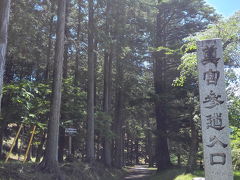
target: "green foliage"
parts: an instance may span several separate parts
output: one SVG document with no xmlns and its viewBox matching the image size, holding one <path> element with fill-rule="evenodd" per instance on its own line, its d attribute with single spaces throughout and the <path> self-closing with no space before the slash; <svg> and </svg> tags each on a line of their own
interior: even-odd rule
<svg viewBox="0 0 240 180">
<path fill-rule="evenodd" d="M 48 85 L 41 83 L 33 82 L 25 80 L 17 82 L 15 82 L 10 84 L 6 84 L 3 89 L 4 98 L 3 101 L 8 101 L 5 107 L 3 107 L 3 116 L 5 121 L 17 123 L 22 122 L 28 124 L 36 124 L 40 127 L 42 128 L 46 127 L 41 123 L 45 122 L 47 115 L 49 112 L 49 108 L 50 104 L 49 100 L 49 96 L 51 92 Z"/>
<path fill-rule="evenodd" d="M 182 59 L 182 63 L 179 65 L 178 70 L 180 70 L 180 76 L 176 78 L 173 82 L 173 85 L 176 86 L 183 86 L 186 81 L 187 78 L 193 78 L 193 80 L 198 81 L 196 80 L 197 74 L 197 68 L 196 53 L 187 53 L 189 54 L 184 54 L 181 59 Z"/>
<path fill-rule="evenodd" d="M 75 125 L 80 123 L 81 121 L 85 120 L 86 116 L 86 100 L 87 96 L 86 92 L 82 90 L 78 87 L 74 85 L 74 79 L 71 77 L 67 79 L 64 79 L 63 89 L 62 102 L 61 115 L 62 113 L 61 124 L 64 127 L 76 126 Z"/>
<path fill-rule="evenodd" d="M 45 64 L 47 57 L 48 39 L 49 27 L 48 27 L 51 14 L 49 6 L 45 1 L 40 2 L 35 0 L 28 1 L 25 0 L 21 1 L 11 1 L 11 7 L 12 13 L 10 13 L 10 17 L 9 32 L 8 36 L 10 37 L 8 43 L 9 50 L 7 64 L 6 78 L 10 79 L 11 81 L 14 75 L 15 80 L 21 80 L 25 78 L 29 80 L 39 79 L 41 72 L 45 71 Z M 9 65 L 12 67 L 8 70 Z"/>
<path fill-rule="evenodd" d="M 100 135 L 109 139 L 113 138 L 114 137 L 114 133 L 112 131 L 110 127 L 109 129 L 109 125 L 112 124 L 112 117 L 111 115 L 104 112 L 99 111 L 97 112 L 96 113 L 96 117 L 95 121 L 96 125 L 95 124 L 95 129 Z"/>
<path fill-rule="evenodd" d="M 215 24 L 209 26 L 208 29 L 202 32 L 199 32 L 184 39 L 185 42 L 181 49 L 182 50 L 184 54 L 181 59 L 181 64 L 178 68 L 180 71 L 180 76 L 174 81 L 174 85 L 178 86 L 182 86 L 184 82 L 185 82 L 187 78 L 192 78 L 197 79 L 197 71 L 196 64 L 197 66 L 196 49 L 196 41 L 201 40 L 216 38 L 221 38 L 223 42 L 224 54 L 224 60 L 226 65 L 230 67 L 239 67 L 240 63 L 239 62 L 239 56 L 240 54 L 238 46 L 239 46 L 239 41 L 240 25 L 239 21 L 240 17 L 240 12 L 237 12 L 235 15 L 225 20 L 222 20 Z"/>
<path fill-rule="evenodd" d="M 231 127 L 232 131 L 231 136 L 231 141 L 232 153 L 233 169 L 236 170 L 240 170 L 240 129 L 235 127 Z"/>
<path fill-rule="evenodd" d="M 167 47 L 161 46 L 160 46 L 156 48 L 152 47 L 150 47 L 149 50 L 151 52 L 160 52 L 160 51 L 164 52 L 165 55 L 173 55 L 173 54 L 178 52 L 178 50 L 174 50 Z"/>
<path fill-rule="evenodd" d="M 238 96 L 231 96 L 229 100 L 229 116 L 230 124 L 235 127 L 238 128 L 240 128 L 240 100 Z"/>
</svg>

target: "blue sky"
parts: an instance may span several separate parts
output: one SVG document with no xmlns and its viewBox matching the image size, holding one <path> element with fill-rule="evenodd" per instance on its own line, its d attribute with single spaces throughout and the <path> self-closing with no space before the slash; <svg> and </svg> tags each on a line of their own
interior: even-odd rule
<svg viewBox="0 0 240 180">
<path fill-rule="evenodd" d="M 225 17 L 228 17 L 232 15 L 238 10 L 240 10 L 240 0 L 205 0 L 208 4 L 215 8 L 217 12 L 221 14 Z"/>
</svg>

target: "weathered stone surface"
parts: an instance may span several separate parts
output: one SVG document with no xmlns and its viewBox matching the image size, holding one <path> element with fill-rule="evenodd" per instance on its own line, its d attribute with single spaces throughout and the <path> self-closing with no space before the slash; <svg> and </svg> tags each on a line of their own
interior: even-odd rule
<svg viewBox="0 0 240 180">
<path fill-rule="evenodd" d="M 224 76 L 224 64 L 222 56 L 222 43 L 220 39 L 212 39 L 214 40 L 197 41 L 198 51 L 197 50 L 198 59 L 199 82 L 200 102 L 202 130 L 204 152 L 204 158 L 205 176 L 206 180 L 233 180 L 232 163 L 230 148 L 229 132 L 230 133 L 228 117 L 227 106 L 226 102 L 227 102 L 225 89 Z"/>
</svg>

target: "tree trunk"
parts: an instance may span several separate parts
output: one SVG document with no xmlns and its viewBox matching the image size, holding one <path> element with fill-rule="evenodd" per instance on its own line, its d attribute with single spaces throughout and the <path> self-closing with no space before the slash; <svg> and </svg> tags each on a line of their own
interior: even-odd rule
<svg viewBox="0 0 240 180">
<path fill-rule="evenodd" d="M 198 144 L 198 132 L 195 125 L 194 119 L 192 118 L 195 118 L 191 115 L 189 122 L 190 120 L 191 137 L 190 148 L 188 160 L 186 171 L 186 173 L 191 173 L 195 170 L 197 169 L 197 160 Z M 190 112 L 190 114 L 191 114 L 195 113 L 194 112 L 193 108 Z"/>
<path fill-rule="evenodd" d="M 80 0 L 79 0 L 78 5 L 78 19 L 77 34 L 76 52 L 75 63 L 74 78 L 74 83 L 77 87 L 78 86 L 80 78 L 80 69 L 79 71 L 80 65 L 79 61 L 80 57 L 80 46 L 79 48 L 80 41 L 81 25 L 81 7 Z"/>
<path fill-rule="evenodd" d="M 68 23 L 69 22 L 70 6 L 70 1 L 68 0 L 66 1 L 66 5 L 65 24 L 65 35 L 64 52 L 63 69 L 63 79 L 67 79 L 68 73 L 68 59 L 69 43 L 69 39 L 70 35 Z M 64 155 L 65 137 L 65 130 L 64 128 L 60 126 L 59 129 L 59 139 L 58 156 L 58 160 L 59 162 L 63 162 Z M 65 114 L 63 113 L 61 115 L 61 121 L 59 122 L 65 122 L 63 121 L 68 120 Z M 67 88 L 64 83 L 63 86 L 63 93 L 65 94 L 67 90 Z M 66 98 L 62 98 L 62 106 L 61 108 L 63 109 L 63 105 L 65 104 L 66 100 Z M 63 112 L 63 110 L 61 111 Z"/>
<path fill-rule="evenodd" d="M 166 92 L 166 88 L 165 84 L 166 79 L 165 72 L 166 66 L 165 68 L 166 62 L 165 64 L 166 58 L 164 52 L 160 51 L 160 52 L 155 53 L 154 70 L 154 81 L 155 93 L 157 97 L 154 102 L 155 104 L 155 109 L 157 128 L 157 136 L 156 151 L 157 167 L 159 172 L 160 171 L 164 170 L 171 167 L 169 150 L 167 140 L 167 126 L 166 105 L 167 101 L 165 96 L 164 95 Z M 165 46 L 166 40 L 164 39 L 165 37 L 165 27 L 161 27 L 162 25 L 161 18 L 161 14 L 160 9 L 157 16 L 156 37 L 156 47 L 163 46 Z"/>
<path fill-rule="evenodd" d="M 52 15 L 49 22 L 49 29 L 48 42 L 47 57 L 46 67 L 45 74 L 45 81 L 48 82 L 50 78 L 51 62 L 51 55 L 53 43 L 52 41 L 53 29 L 53 25 L 54 15 Z M 51 1 L 50 10 L 51 8 L 51 13 L 54 13 L 55 5 L 55 3 L 51 0 L 50 3 Z"/>
<path fill-rule="evenodd" d="M 94 48 L 93 52 L 94 56 L 93 54 L 94 64 L 94 107 L 96 107 L 97 103 L 97 99 L 98 101 L 97 96 L 97 57 L 98 59 L 97 54 L 97 45 L 98 43 L 95 39 L 94 41 L 94 46 L 93 44 Z"/>
<path fill-rule="evenodd" d="M 116 58 L 116 77 L 115 102 L 114 125 L 114 131 L 116 136 L 115 141 L 115 157 L 114 166 L 121 169 L 124 163 L 124 140 L 123 136 L 124 114 L 124 73 L 124 66 L 123 62 L 124 62 L 121 55 L 122 51 L 122 47 L 124 46 L 125 41 L 123 37 L 125 36 L 124 32 L 120 30 L 125 24 L 126 22 L 126 14 L 125 4 L 121 1 L 114 1 L 114 9 L 111 11 L 116 12 L 116 24 L 114 28 L 114 35 L 116 39 L 116 41 L 114 45 L 114 58 Z"/>
<path fill-rule="evenodd" d="M 122 168 L 123 164 L 123 128 L 122 130 L 124 122 L 123 121 L 123 110 L 124 106 L 123 93 L 123 75 L 122 66 L 119 58 L 116 63 L 117 63 L 116 68 L 117 73 L 116 82 L 117 82 L 116 89 L 116 95 L 115 114 L 115 120 L 114 124 L 116 137 L 115 140 L 115 146 L 116 151 L 115 156 L 115 167 L 120 168 Z"/>
<path fill-rule="evenodd" d="M 72 1 L 68 0 L 66 2 L 66 8 L 65 23 L 65 38 L 66 36 L 65 40 L 64 53 L 64 60 L 63 64 L 64 62 L 63 71 L 63 77 L 64 79 L 67 78 L 68 68 L 68 57 L 70 42 L 69 43 L 70 34 L 69 23 L 70 7 L 70 2 Z"/>
<path fill-rule="evenodd" d="M 126 146 L 126 162 L 125 160 L 127 166 L 128 164 L 129 166 L 129 158 L 130 160 L 129 156 L 130 152 L 129 140 L 130 136 L 128 132 L 126 134 L 126 144 L 125 142 Z"/>
<path fill-rule="evenodd" d="M 10 4 L 11 0 L 1 0 L 0 3 L 0 120 L 1 124 L 0 129 L 0 158 L 2 155 L 3 135 L 4 127 L 1 112 L 1 107 L 3 82 L 3 78 L 5 69 L 6 55 L 7 44 L 8 32 L 9 17 L 10 9 Z"/>
<path fill-rule="evenodd" d="M 87 105 L 87 120 L 88 118 L 87 125 L 87 162 L 92 163 L 94 160 L 94 24 L 93 19 L 94 15 L 93 4 L 93 0 L 89 0 L 89 13 L 88 32 L 88 93 L 87 100 L 88 98 Z"/>
<path fill-rule="evenodd" d="M 131 144 L 130 157 L 130 161 L 131 163 L 129 164 L 133 165 L 134 164 L 133 161 L 133 155 L 134 151 L 132 150 L 134 149 L 133 146 L 134 148 L 133 139 L 131 139 Z"/>
<path fill-rule="evenodd" d="M 109 99 L 110 98 L 109 95 L 110 95 L 109 90 L 111 87 L 109 86 L 110 76 L 109 76 L 110 74 L 109 69 L 110 71 L 109 64 L 109 55 L 106 51 L 105 53 L 104 58 L 104 92 L 103 107 L 103 111 L 108 115 L 110 115 L 109 108 L 110 104 L 108 103 L 110 102 Z M 110 167 L 111 165 L 111 138 L 109 137 L 104 137 L 104 162 L 107 167 Z M 111 125 L 110 124 L 106 124 L 106 131 L 108 131 L 109 133 Z"/>
<path fill-rule="evenodd" d="M 110 116 L 111 103 L 111 99 L 112 73 L 112 60 L 111 49 L 110 47 L 106 47 L 105 49 L 104 58 L 104 91 L 103 108 L 103 112 Z M 111 147 L 112 147 L 111 143 L 112 141 L 111 137 L 104 137 L 104 164 L 108 167 L 110 167 L 112 162 L 112 156 L 111 151 L 112 153 Z M 111 1 L 107 0 L 106 15 L 106 27 L 105 32 L 108 36 L 109 34 L 109 20 L 110 2 Z M 109 124 L 106 124 L 106 129 L 109 133 L 111 125 L 109 121 Z"/>
<path fill-rule="evenodd" d="M 135 159 L 136 165 L 139 165 L 139 140 L 137 137 L 135 140 Z"/>
<path fill-rule="evenodd" d="M 65 130 L 64 128 L 60 126 L 59 129 L 59 141 L 58 156 L 58 162 L 61 162 L 59 163 L 63 162 L 64 158 L 63 160 L 64 154 L 65 140 Z"/>
<path fill-rule="evenodd" d="M 147 148 L 146 146 L 147 153 L 149 158 L 148 159 L 149 167 L 153 167 L 154 164 L 153 159 L 153 145 L 152 134 L 151 130 L 148 130 L 147 133 Z"/>
<path fill-rule="evenodd" d="M 157 126 L 157 136 L 156 141 L 157 139 L 156 148 L 156 155 L 158 171 L 161 171 L 166 169 L 170 167 L 171 166 L 167 138 L 167 129 L 166 118 L 167 120 L 166 114 L 166 110 L 165 105 L 167 102 L 165 98 L 163 97 L 165 92 L 164 82 L 163 71 L 163 60 L 160 55 L 159 55 L 155 62 L 155 68 L 156 68 L 154 73 L 155 87 L 155 92 L 157 96 L 157 97 L 154 102 L 155 104 L 155 110 Z"/>
<path fill-rule="evenodd" d="M 170 159 L 169 151 L 168 146 L 166 128 L 166 121 L 165 123 L 166 116 L 164 115 L 163 108 L 164 108 L 162 102 L 156 102 L 155 104 L 156 108 L 157 130 L 158 131 L 157 134 L 156 152 L 157 164 L 158 171 L 161 171 L 167 169 L 171 166 Z"/>
<path fill-rule="evenodd" d="M 59 126 L 60 113 L 61 105 L 61 95 L 62 83 L 63 63 L 64 41 L 65 16 L 65 14 L 66 0 L 59 0 L 58 3 L 58 19 L 57 23 L 56 44 L 55 49 L 54 68 L 53 87 L 52 92 L 52 96 L 50 114 L 50 118 L 48 124 L 47 142 L 45 155 L 43 160 L 42 163 L 44 169 L 51 172 L 58 172 L 58 148 Z"/>
</svg>

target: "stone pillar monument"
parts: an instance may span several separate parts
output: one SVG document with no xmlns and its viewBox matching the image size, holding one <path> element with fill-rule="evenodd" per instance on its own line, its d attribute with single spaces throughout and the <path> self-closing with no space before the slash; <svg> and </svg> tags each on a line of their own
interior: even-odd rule
<svg viewBox="0 0 240 180">
<path fill-rule="evenodd" d="M 202 132 L 204 155 L 204 162 L 205 176 L 206 180 L 233 180 L 232 161 L 231 154 L 231 150 L 229 136 L 230 133 L 227 106 L 227 102 L 225 89 L 224 76 L 224 64 L 222 56 L 223 52 L 222 47 L 222 43 L 220 39 L 213 39 L 211 40 L 197 41 L 198 52 L 197 50 L 198 62 L 199 82 L 200 102 L 201 118 L 202 128 Z"/>
</svg>

